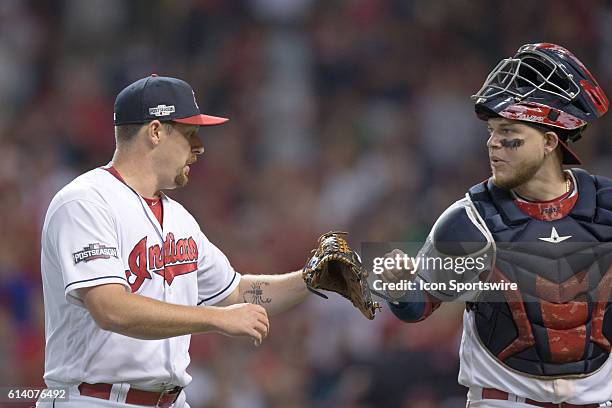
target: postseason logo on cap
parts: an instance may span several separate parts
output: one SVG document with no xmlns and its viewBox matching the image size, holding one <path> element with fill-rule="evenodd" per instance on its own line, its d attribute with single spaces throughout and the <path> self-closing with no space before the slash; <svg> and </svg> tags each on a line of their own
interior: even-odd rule
<svg viewBox="0 0 612 408">
<path fill-rule="evenodd" d="M 159 117 L 164 116 L 168 116 L 175 112 L 175 106 L 173 105 L 168 106 L 163 104 L 161 104 L 155 107 L 149 108 L 149 114 L 155 116 Z"/>
</svg>

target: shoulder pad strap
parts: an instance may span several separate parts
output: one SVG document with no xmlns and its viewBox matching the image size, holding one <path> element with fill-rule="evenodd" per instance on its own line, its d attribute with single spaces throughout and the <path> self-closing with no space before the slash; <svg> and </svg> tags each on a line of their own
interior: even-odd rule
<svg viewBox="0 0 612 408">
<path fill-rule="evenodd" d="M 594 219 L 596 208 L 596 188 L 595 179 L 589 173 L 582 169 L 576 168 L 572 168 L 571 171 L 577 185 L 578 191 L 578 199 L 571 212 L 569 213 L 574 217 L 589 220 Z"/>
<path fill-rule="evenodd" d="M 612 180 L 606 177 L 600 176 L 592 176 L 595 182 L 597 190 L 596 197 L 596 208 L 597 206 L 595 221 L 603 224 L 612 225 Z"/>
<path fill-rule="evenodd" d="M 595 181 L 596 187 L 598 191 L 604 189 L 612 188 L 612 179 L 611 179 L 607 177 L 596 175 L 592 176 Z"/>
<path fill-rule="evenodd" d="M 514 198 L 508 190 L 500 188 L 494 185 L 494 184 L 491 178 L 487 185 L 487 187 L 495 204 L 498 209 L 500 214 L 504 220 L 506 225 L 518 225 L 529 221 L 530 217 L 522 211 L 519 208 L 516 204 Z"/>
<path fill-rule="evenodd" d="M 530 217 L 519 209 L 509 191 L 495 186 L 491 178 L 471 188 L 468 193 L 474 204 L 490 227 L 497 231 L 501 226 L 518 225 L 529 221 Z"/>
<path fill-rule="evenodd" d="M 486 180 L 484 181 L 471 187 L 468 191 L 469 195 L 471 196 L 473 200 L 479 200 L 483 198 L 486 198 L 487 194 L 486 185 L 487 181 Z"/>
</svg>

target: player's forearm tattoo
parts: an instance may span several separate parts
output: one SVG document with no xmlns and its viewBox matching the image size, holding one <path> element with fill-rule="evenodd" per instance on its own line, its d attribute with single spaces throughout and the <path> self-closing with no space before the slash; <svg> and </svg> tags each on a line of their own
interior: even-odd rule
<svg viewBox="0 0 612 408">
<path fill-rule="evenodd" d="M 264 287 L 270 285 L 269 282 L 257 281 L 251 284 L 251 289 L 244 291 L 243 297 L 245 302 L 255 304 L 262 305 L 267 303 L 271 303 L 272 299 L 268 297 L 265 297 L 264 292 Z"/>
<path fill-rule="evenodd" d="M 517 149 L 524 144 L 524 140 L 520 139 L 504 139 L 502 140 L 501 141 L 501 145 L 504 147 L 516 150 Z"/>
</svg>

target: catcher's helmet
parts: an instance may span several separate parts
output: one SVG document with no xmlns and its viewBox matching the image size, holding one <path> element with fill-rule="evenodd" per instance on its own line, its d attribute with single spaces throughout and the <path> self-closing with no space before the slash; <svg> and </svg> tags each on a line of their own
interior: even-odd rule
<svg viewBox="0 0 612 408">
<path fill-rule="evenodd" d="M 563 152 L 563 164 L 580 164 L 580 159 L 567 147 L 567 142 L 573 142 L 579 139 L 586 125 L 606 113 L 608 109 L 609 102 L 602 89 L 587 68 L 569 51 L 563 47 L 548 43 L 524 44 L 512 58 L 504 59 L 491 71 L 480 90 L 472 97 L 475 101 L 475 110 L 480 119 L 486 120 L 492 117 L 500 116 L 509 119 L 529 122 L 557 129 Z"/>
</svg>

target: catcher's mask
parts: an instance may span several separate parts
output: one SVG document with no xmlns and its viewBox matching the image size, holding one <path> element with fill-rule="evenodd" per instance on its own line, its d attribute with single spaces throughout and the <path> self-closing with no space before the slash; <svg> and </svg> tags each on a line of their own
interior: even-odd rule
<svg viewBox="0 0 612 408">
<path fill-rule="evenodd" d="M 492 117 L 500 117 L 542 125 L 557 133 L 563 154 L 563 164 L 581 164 L 580 158 L 568 147 L 568 142 L 576 142 L 587 125 L 608 111 L 609 102 L 602 89 L 587 68 L 569 51 L 563 47 L 548 43 L 522 45 L 513 57 L 502 60 L 489 74 L 480 90 L 474 96 L 476 113 L 480 119 L 487 120 Z"/>
</svg>

